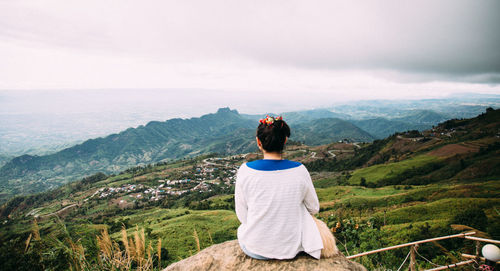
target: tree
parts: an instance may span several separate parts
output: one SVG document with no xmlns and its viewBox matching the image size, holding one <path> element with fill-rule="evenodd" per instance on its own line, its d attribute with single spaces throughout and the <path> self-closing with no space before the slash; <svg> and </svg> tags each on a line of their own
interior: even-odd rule
<svg viewBox="0 0 500 271">
<path fill-rule="evenodd" d="M 451 224 L 456 224 L 465 225 L 474 228 L 478 230 L 485 231 L 487 227 L 488 223 L 488 220 L 483 210 L 479 208 L 475 207 L 476 208 L 472 208 L 466 209 L 461 212 L 456 214 L 451 221 Z"/>
<path fill-rule="evenodd" d="M 367 182 L 365 178 L 363 177 L 361 177 L 360 184 L 360 186 L 362 186 L 366 187 L 367 186 Z"/>
</svg>

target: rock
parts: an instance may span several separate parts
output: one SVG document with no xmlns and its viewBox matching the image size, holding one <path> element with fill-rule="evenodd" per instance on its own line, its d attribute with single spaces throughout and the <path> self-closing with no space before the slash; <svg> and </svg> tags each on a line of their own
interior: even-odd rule
<svg viewBox="0 0 500 271">
<path fill-rule="evenodd" d="M 320 270 L 354 270 L 366 271 L 365 267 L 358 263 L 347 260 L 343 255 L 317 260 L 305 254 L 300 254 L 295 258 L 291 260 L 257 260 L 248 256 L 241 250 L 237 240 L 233 240 L 211 246 L 201 251 L 195 255 L 173 264 L 162 271 L 175 271 L 179 270 L 186 271 L 190 270 L 195 271 L 215 270 L 219 271 L 230 270 L 274 270 L 305 270 L 309 271 Z"/>
</svg>

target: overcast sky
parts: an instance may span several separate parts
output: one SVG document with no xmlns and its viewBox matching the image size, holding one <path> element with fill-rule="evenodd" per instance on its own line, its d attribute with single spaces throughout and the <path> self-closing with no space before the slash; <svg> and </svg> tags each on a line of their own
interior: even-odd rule
<svg viewBox="0 0 500 271">
<path fill-rule="evenodd" d="M 164 1 L 46 0 L 40 1 L 0 0 L 0 89 L 58 89 L 153 88 L 180 89 L 184 88 L 228 91 L 243 99 L 252 95 L 266 97 L 267 92 L 274 99 L 291 96 L 298 100 L 310 96 L 328 99 L 416 98 L 437 97 L 457 92 L 500 93 L 500 1 L 461 0 L 439 1 L 435 0 L 425 1 L 289 1 L 213 1 Z"/>
</svg>

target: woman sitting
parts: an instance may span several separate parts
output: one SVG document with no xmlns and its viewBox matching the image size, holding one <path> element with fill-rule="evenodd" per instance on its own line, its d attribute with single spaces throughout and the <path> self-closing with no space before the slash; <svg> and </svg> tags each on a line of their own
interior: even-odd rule
<svg viewBox="0 0 500 271">
<path fill-rule="evenodd" d="M 282 159 L 282 153 L 286 142 L 290 134 L 290 128 L 282 118 L 267 117 L 259 122 L 256 140 L 259 148 L 263 153 L 264 159 L 245 163 L 238 169 L 235 191 L 235 206 L 237 217 L 241 223 L 237 233 L 240 246 L 245 253 L 252 258 L 265 260 L 270 259 L 290 259 L 295 257 L 298 253 L 303 251 L 317 259 L 321 256 L 328 257 L 338 253 L 333 236 L 325 224 L 311 216 L 319 211 L 319 202 L 308 171 L 301 163 Z"/>
</svg>

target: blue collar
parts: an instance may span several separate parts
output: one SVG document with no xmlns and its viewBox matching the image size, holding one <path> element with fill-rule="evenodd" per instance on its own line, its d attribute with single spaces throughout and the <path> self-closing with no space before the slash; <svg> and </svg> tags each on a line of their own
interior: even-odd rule
<svg viewBox="0 0 500 271">
<path fill-rule="evenodd" d="M 301 165 L 301 163 L 293 161 L 287 160 L 286 160 L 261 159 L 263 160 L 257 160 L 250 162 L 246 163 L 247 166 L 251 168 L 256 170 L 267 171 L 283 170 L 297 167 Z"/>
</svg>

